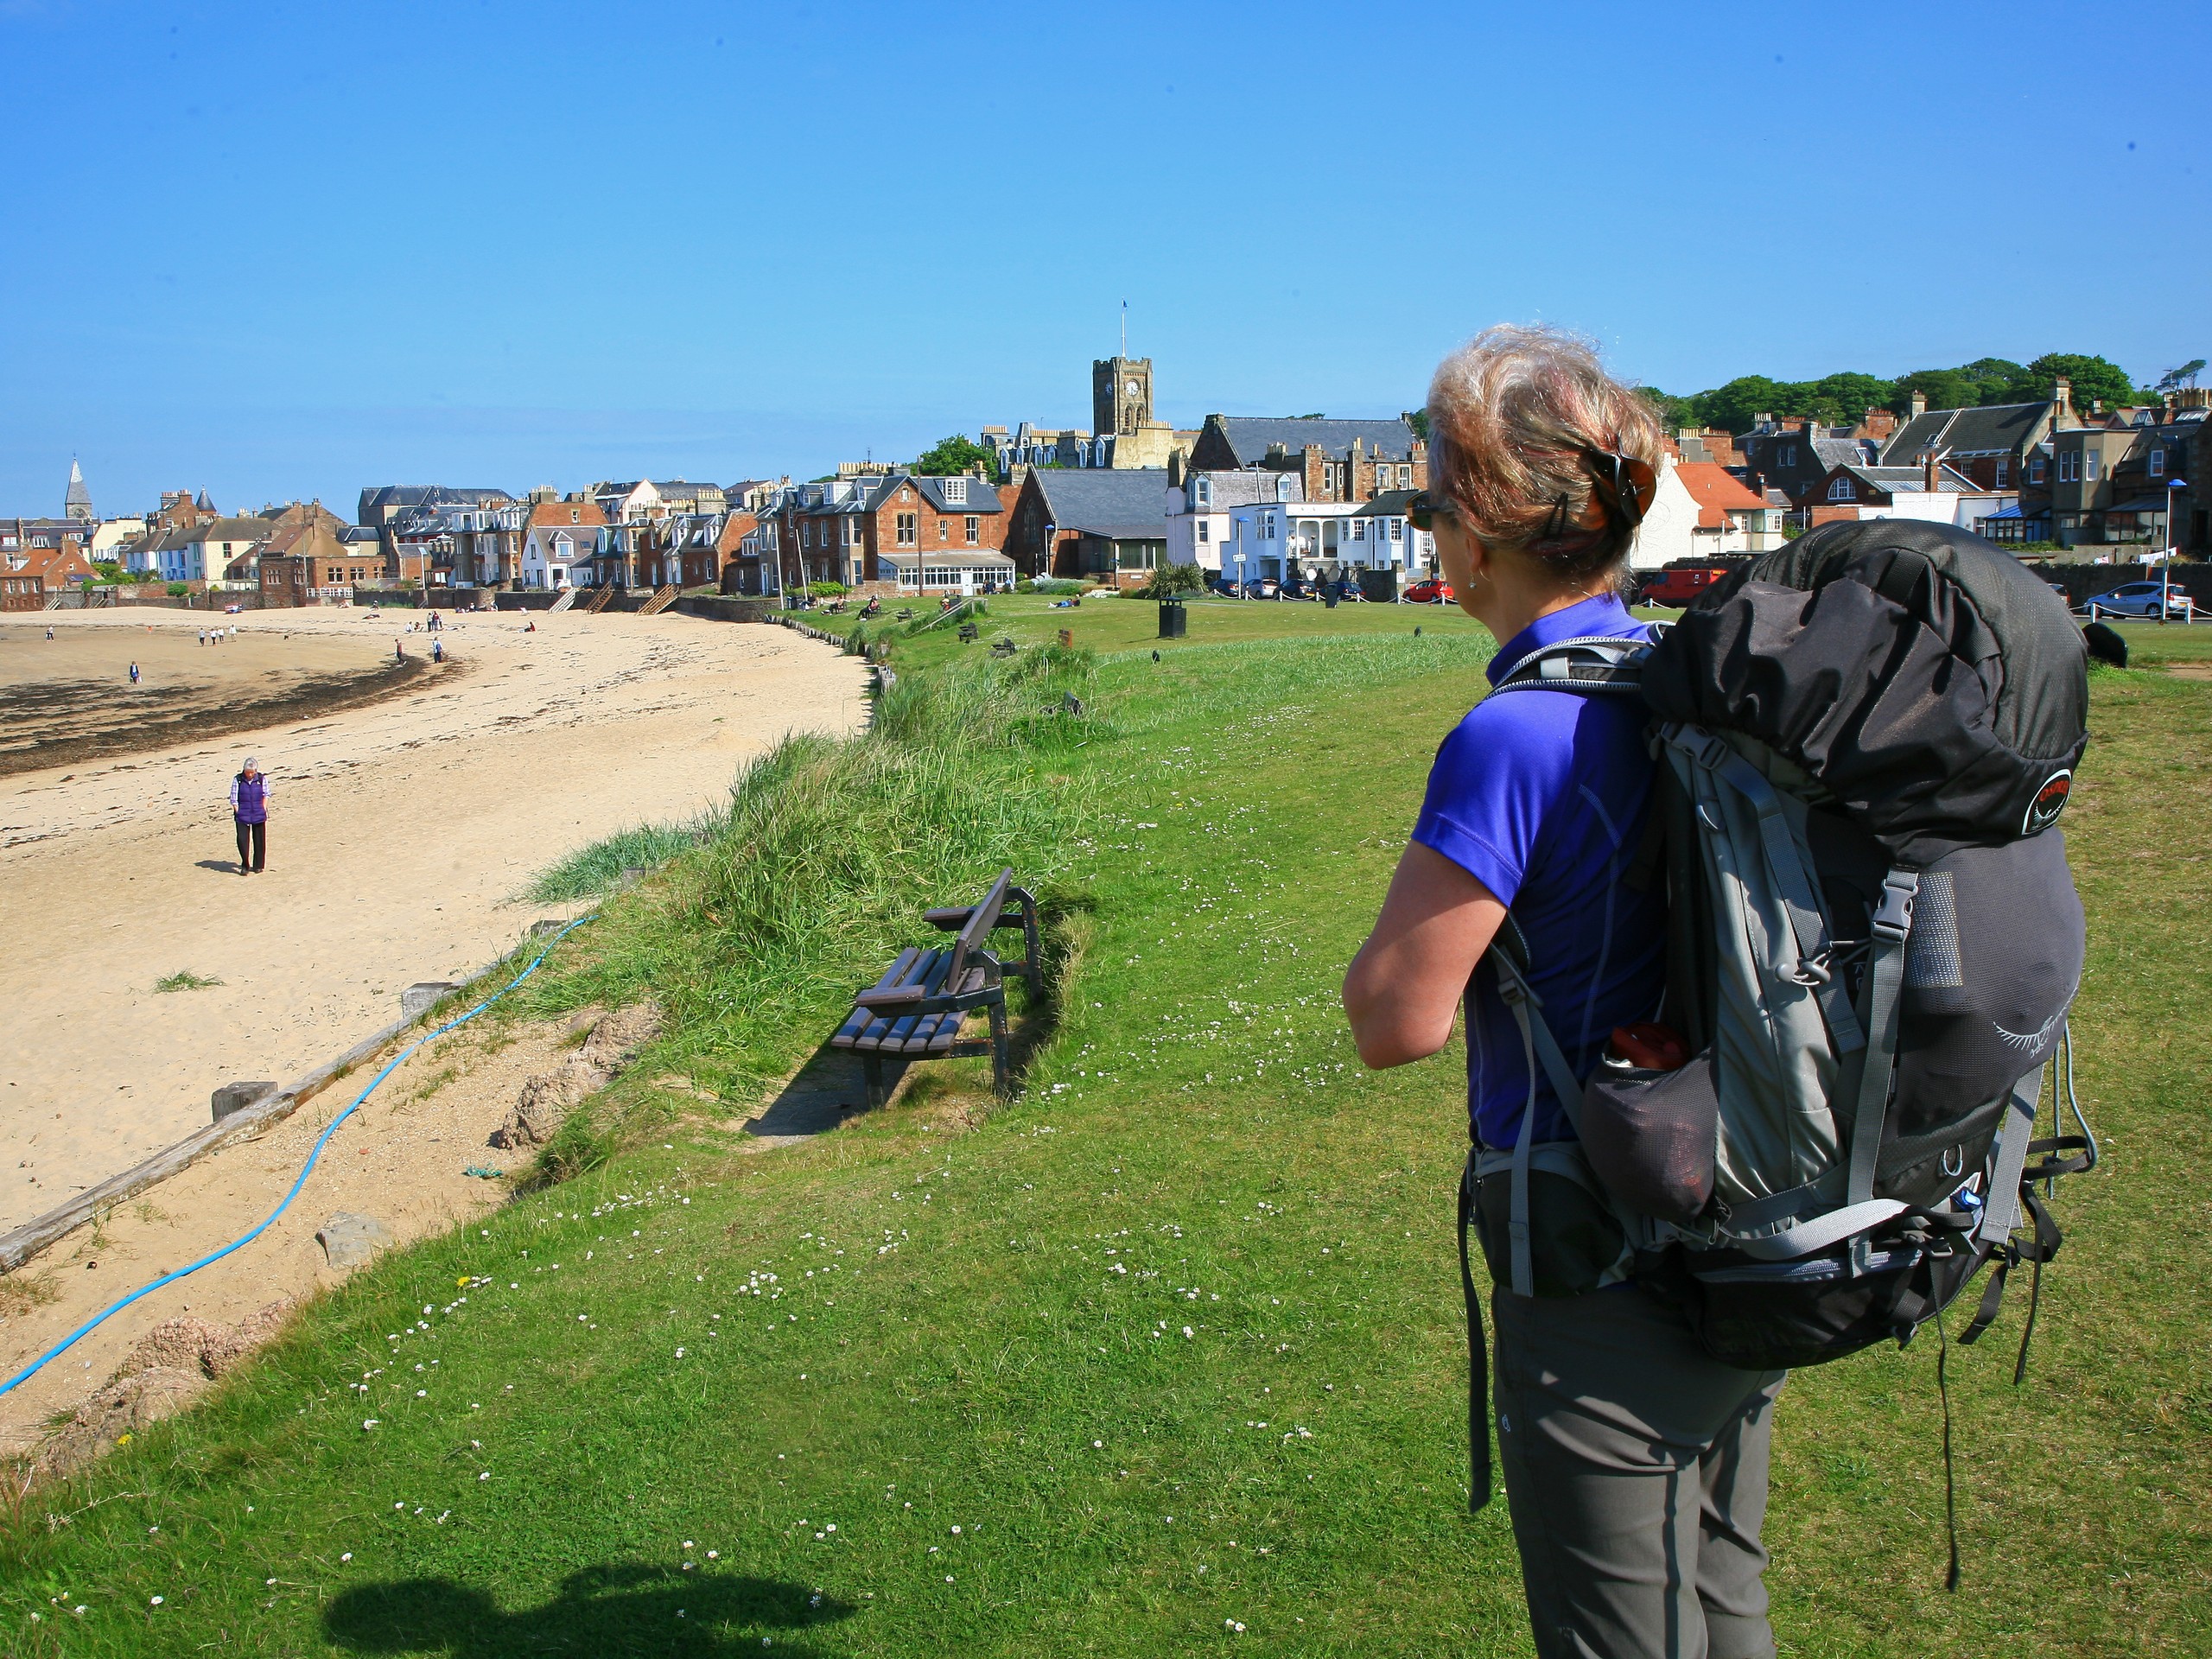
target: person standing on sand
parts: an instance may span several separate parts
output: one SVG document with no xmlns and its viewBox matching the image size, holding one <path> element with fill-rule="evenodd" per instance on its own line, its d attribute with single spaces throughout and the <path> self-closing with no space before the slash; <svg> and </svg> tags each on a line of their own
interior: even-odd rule
<svg viewBox="0 0 2212 1659">
<path fill-rule="evenodd" d="M 395 662 L 404 664 L 405 657 L 403 636 L 395 635 Z"/>
<path fill-rule="evenodd" d="M 263 872 L 264 864 L 266 822 L 271 791 L 268 778 L 259 771 L 256 757 L 248 756 L 230 785 L 229 798 L 233 815 L 241 875 Z"/>
<path fill-rule="evenodd" d="M 138 664 L 134 660 L 130 664 L 129 672 L 130 683 L 136 687 L 140 682 L 141 671 Z"/>
</svg>

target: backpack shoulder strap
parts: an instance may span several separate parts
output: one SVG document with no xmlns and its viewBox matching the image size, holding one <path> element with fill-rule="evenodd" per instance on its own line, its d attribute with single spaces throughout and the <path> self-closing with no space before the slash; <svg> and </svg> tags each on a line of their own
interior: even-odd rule
<svg viewBox="0 0 2212 1659">
<path fill-rule="evenodd" d="M 1492 694 L 1521 690 L 1562 690 L 1584 694 L 1641 695 L 1642 663 L 1652 643 L 1649 638 L 1601 636 L 1574 637 L 1540 646 L 1516 660 L 1492 688 Z"/>
</svg>

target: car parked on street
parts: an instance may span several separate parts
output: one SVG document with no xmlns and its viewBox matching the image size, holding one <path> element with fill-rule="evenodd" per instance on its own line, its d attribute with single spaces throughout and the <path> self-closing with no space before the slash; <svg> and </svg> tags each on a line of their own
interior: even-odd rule
<svg viewBox="0 0 2212 1659">
<path fill-rule="evenodd" d="M 1402 597 L 1408 603 L 1440 604 L 1451 602 L 1454 596 L 1450 586 L 1439 578 L 1429 578 L 1411 584 L 1404 591 Z"/>
<path fill-rule="evenodd" d="M 2152 581 L 2126 583 L 2113 590 L 2091 595 L 2089 601 L 2098 613 L 2158 619 L 2163 605 L 2166 618 L 2182 618 L 2189 615 L 2190 607 L 2187 594 L 2182 588 Z"/>
</svg>

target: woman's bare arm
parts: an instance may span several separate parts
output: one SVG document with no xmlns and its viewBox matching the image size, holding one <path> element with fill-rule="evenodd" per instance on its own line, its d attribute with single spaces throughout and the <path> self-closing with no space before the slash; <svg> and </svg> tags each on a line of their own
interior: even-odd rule
<svg viewBox="0 0 2212 1659">
<path fill-rule="evenodd" d="M 1396 1066 L 1437 1053 L 1448 1041 L 1457 1007 L 1476 964 L 1501 925 L 1507 910 L 1475 876 L 1427 847 L 1415 842 L 1402 855 L 1376 926 L 1348 969 L 1342 995 L 1361 1060 L 1372 1069 Z"/>
</svg>

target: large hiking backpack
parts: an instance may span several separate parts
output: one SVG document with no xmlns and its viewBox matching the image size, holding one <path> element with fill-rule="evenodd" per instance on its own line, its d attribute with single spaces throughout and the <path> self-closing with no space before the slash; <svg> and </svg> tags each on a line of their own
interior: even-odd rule
<svg viewBox="0 0 2212 1659">
<path fill-rule="evenodd" d="M 1649 706 L 1659 772 L 1649 832 L 1631 880 L 1664 880 L 1670 906 L 1664 1021 L 1694 1058 L 1671 1071 L 1603 1063 L 1587 1080 L 1574 1077 L 1529 988 L 1524 947 L 1509 926 L 1488 958 L 1529 1048 L 1575 1124 L 1580 1147 L 1530 1147 L 1527 1128 L 1512 1154 L 1483 1154 L 1470 1175 L 1512 1171 L 1511 1288 L 1530 1293 L 1527 1190 L 1532 1167 L 1570 1174 L 1605 1200 L 1628 1240 L 1617 1270 L 1669 1295 L 1714 1358 L 1752 1371 L 1822 1363 L 1889 1337 L 1904 1344 L 1993 1259 L 1992 1282 L 1961 1340 L 1972 1343 L 1994 1319 L 2011 1268 L 2048 1262 L 2061 1237 L 2033 1184 L 2093 1166 L 2096 1145 L 2073 1096 L 2066 1017 L 2084 958 L 2083 917 L 2056 825 L 2086 741 L 2087 672 L 2080 635 L 2056 595 L 2005 553 L 1949 526 L 1888 520 L 1825 526 L 1725 579 L 1649 644 L 1614 639 L 1563 640 L 1515 664 L 1496 687 L 1639 696 Z M 2045 1068 L 2080 1132 L 2035 1135 Z"/>
</svg>

